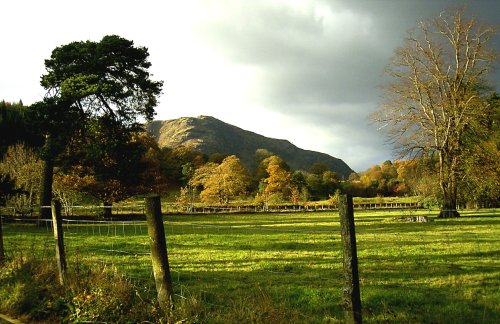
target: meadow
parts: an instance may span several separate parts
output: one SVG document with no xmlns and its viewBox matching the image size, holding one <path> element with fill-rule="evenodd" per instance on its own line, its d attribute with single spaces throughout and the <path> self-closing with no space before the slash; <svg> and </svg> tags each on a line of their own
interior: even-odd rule
<svg viewBox="0 0 500 324">
<path fill-rule="evenodd" d="M 341 303 L 342 281 L 342 254 L 338 213 L 332 212 L 189 215 L 165 215 L 165 228 L 171 270 L 177 305 L 184 306 L 184 319 L 188 322 L 216 323 L 220 322 L 341 323 L 343 318 Z M 495 210 L 463 211 L 459 219 L 435 219 L 428 223 L 405 223 L 394 218 L 418 214 L 433 216 L 437 212 L 425 210 L 393 210 L 389 211 L 356 211 L 355 215 L 363 320 L 367 322 L 413 323 L 417 322 L 450 323 L 500 323 L 500 213 Z M 145 298 L 155 298 L 149 251 L 149 244 L 145 222 L 96 222 L 66 221 L 64 227 L 69 270 L 83 275 L 85 267 L 108 268 L 126 277 Z M 53 240 L 49 223 L 39 227 L 23 222 L 4 222 L 4 243 L 7 257 L 18 258 L 34 255 L 51 260 L 53 253 Z"/>
</svg>

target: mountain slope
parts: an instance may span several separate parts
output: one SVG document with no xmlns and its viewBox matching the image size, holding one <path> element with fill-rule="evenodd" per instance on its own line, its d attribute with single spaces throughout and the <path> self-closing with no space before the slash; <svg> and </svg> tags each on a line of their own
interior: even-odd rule
<svg viewBox="0 0 500 324">
<path fill-rule="evenodd" d="M 334 171 L 346 178 L 354 171 L 342 160 L 323 153 L 300 149 L 286 140 L 269 138 L 237 127 L 223 122 L 215 118 L 207 116 L 201 116 L 197 118 L 187 117 L 164 121 L 157 120 L 147 124 L 147 132 L 156 139 L 161 147 L 175 147 L 181 145 L 189 146 L 205 154 L 219 153 L 234 154 L 250 169 L 256 168 L 256 150 L 265 149 L 283 158 L 293 170 L 308 170 L 315 163 L 325 163 Z"/>
</svg>

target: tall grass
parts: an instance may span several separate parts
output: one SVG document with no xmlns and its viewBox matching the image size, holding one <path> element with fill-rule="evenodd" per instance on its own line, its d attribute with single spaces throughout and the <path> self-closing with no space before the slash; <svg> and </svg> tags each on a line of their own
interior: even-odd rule
<svg viewBox="0 0 500 324">
<path fill-rule="evenodd" d="M 338 213 L 280 213 L 276 214 L 228 215 L 170 215 L 165 218 L 165 229 L 177 305 L 176 318 L 190 322 L 322 323 L 342 321 L 341 295 L 342 261 Z M 356 212 L 355 216 L 363 315 L 365 322 L 383 322 L 500 323 L 500 214 L 493 210 L 463 212 L 461 218 L 449 220 L 436 219 L 429 223 L 406 223 L 399 221 L 395 217 L 417 214 L 428 215 L 428 211 L 410 211 Z M 154 299 L 147 232 L 144 222 L 100 223 L 84 223 L 68 222 L 64 227 L 70 269 L 81 269 L 90 266 L 95 269 L 107 268 L 126 277 L 145 299 Z M 3 226 L 7 256 L 20 258 L 35 253 L 42 259 L 51 260 L 53 245 L 49 226 L 41 227 L 6 222 Z"/>
</svg>

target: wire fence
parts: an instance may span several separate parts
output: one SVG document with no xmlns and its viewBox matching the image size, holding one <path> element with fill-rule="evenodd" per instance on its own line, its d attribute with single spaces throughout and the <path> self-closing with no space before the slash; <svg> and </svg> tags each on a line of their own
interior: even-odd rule
<svg viewBox="0 0 500 324">
<path fill-rule="evenodd" d="M 204 303 L 216 307 L 226 307 L 247 292 L 260 287 L 277 298 L 284 286 L 299 282 L 310 290 L 335 290 L 340 286 L 342 257 L 340 245 L 339 232 L 333 232 L 337 216 L 333 214 L 321 217 L 321 222 L 314 224 L 310 222 L 296 228 L 293 218 L 285 222 L 277 221 L 247 222 L 230 224 L 186 221 L 178 217 L 166 220 L 165 227 L 172 279 L 175 293 L 180 298 L 202 298 Z M 84 264 L 112 268 L 125 276 L 148 293 L 154 290 L 154 281 L 151 264 L 149 240 L 146 221 L 108 221 L 63 219 L 63 227 L 68 269 L 78 269 Z M 54 239 L 51 219 L 39 221 L 16 218 L 4 218 L 3 225 L 5 252 L 8 258 L 31 257 L 46 260 L 54 260 Z M 332 276 L 332 269 L 339 273 Z M 290 300 L 292 296 L 280 296 Z"/>
<path fill-rule="evenodd" d="M 209 206 L 205 205 L 201 206 L 194 204 L 180 205 L 172 203 L 166 203 L 162 205 L 162 210 L 164 214 L 180 213 L 210 214 L 215 213 L 257 213 L 280 212 L 306 212 L 329 211 L 338 211 L 338 204 L 310 203 L 298 204 L 268 205 L 247 205 Z M 144 205 L 140 204 L 132 205 L 96 206 L 73 205 L 69 206 L 63 205 L 62 212 L 65 217 L 79 217 L 84 216 L 97 218 L 101 217 L 105 214 L 105 210 L 109 210 L 109 216 L 117 218 L 128 216 L 141 216 L 145 215 Z M 420 209 L 424 208 L 422 204 L 417 202 L 380 202 L 378 203 L 355 203 L 353 206 L 355 210 L 402 209 Z M 32 206 L 21 210 L 15 207 L 0 207 L 0 215 L 11 216 L 24 216 L 33 217 L 38 216 L 39 206 Z M 41 208 L 50 208 L 50 206 L 44 206 Z"/>
<path fill-rule="evenodd" d="M 264 290 L 275 302 L 300 312 L 302 317 L 324 320 L 341 314 L 342 258 L 338 212 L 300 214 L 296 213 L 252 215 L 165 216 L 165 231 L 174 291 L 177 298 L 201 298 L 204 304 L 216 308 L 225 308 L 248 299 L 249 293 L 257 289 Z M 491 219 L 478 225 L 467 218 L 463 221 L 468 230 L 457 232 L 460 222 L 447 229 L 433 223 L 415 225 L 401 224 L 387 217 L 373 216 L 366 213 L 359 216 L 356 224 L 363 298 L 369 302 L 378 295 L 401 294 L 401 299 L 426 298 L 436 292 L 435 287 L 426 285 L 432 276 L 442 279 L 441 285 L 446 285 L 448 281 L 461 281 L 461 274 L 485 272 L 490 276 L 500 275 L 500 260 L 492 262 L 490 256 L 498 252 L 498 245 L 485 243 L 498 241 Z M 154 294 L 154 280 L 152 272 L 148 232 L 145 221 L 108 221 L 64 219 L 63 224 L 68 269 L 76 269 L 83 264 L 114 269 L 128 278 L 147 294 Z M 51 261 L 54 257 L 54 240 L 51 220 L 39 220 L 3 217 L 3 235 L 6 257 L 34 257 Z M 487 298 L 479 306 L 486 317 L 495 310 L 494 306 L 486 306 Z M 443 300 L 463 298 L 458 288 Z M 392 216 L 411 215 L 411 211 L 393 212 Z M 481 292 L 481 282 L 473 288 Z"/>
</svg>

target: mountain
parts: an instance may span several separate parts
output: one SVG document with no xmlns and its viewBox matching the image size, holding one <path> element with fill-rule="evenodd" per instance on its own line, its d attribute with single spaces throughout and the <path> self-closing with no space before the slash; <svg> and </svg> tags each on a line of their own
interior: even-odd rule
<svg viewBox="0 0 500 324">
<path fill-rule="evenodd" d="M 330 169 L 347 178 L 353 171 L 346 163 L 339 159 L 323 153 L 301 149 L 286 140 L 269 138 L 237 127 L 208 116 L 201 116 L 196 118 L 186 117 L 167 121 L 156 120 L 147 124 L 147 132 L 157 140 L 160 147 L 175 147 L 181 145 L 189 146 L 205 154 L 220 153 L 235 155 L 250 169 L 256 168 L 256 150 L 265 149 L 279 156 L 287 162 L 293 170 L 309 170 L 314 163 L 326 163 Z"/>
</svg>

